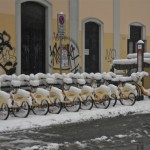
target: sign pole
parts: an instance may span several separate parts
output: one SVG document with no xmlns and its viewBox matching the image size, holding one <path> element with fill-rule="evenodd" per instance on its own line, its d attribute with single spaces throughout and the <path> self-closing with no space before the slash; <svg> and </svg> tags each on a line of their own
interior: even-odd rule
<svg viewBox="0 0 150 150">
<path fill-rule="evenodd" d="M 63 50 L 62 41 L 62 37 L 60 35 L 60 74 L 62 74 L 62 48 Z"/>
<path fill-rule="evenodd" d="M 62 40 L 64 36 L 65 32 L 65 25 L 66 19 L 64 18 L 66 18 L 64 13 L 63 12 L 59 12 L 61 13 L 57 14 L 57 26 L 58 30 L 57 28 L 58 32 L 58 35 L 60 39 L 60 74 L 62 74 L 62 51 L 63 49 Z"/>
</svg>

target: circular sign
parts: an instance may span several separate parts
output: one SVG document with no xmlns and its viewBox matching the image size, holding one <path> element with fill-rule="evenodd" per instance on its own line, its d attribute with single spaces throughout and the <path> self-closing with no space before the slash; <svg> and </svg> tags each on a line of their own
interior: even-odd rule
<svg viewBox="0 0 150 150">
<path fill-rule="evenodd" d="M 59 22 L 62 26 L 64 24 L 65 20 L 64 16 L 59 16 Z"/>
</svg>

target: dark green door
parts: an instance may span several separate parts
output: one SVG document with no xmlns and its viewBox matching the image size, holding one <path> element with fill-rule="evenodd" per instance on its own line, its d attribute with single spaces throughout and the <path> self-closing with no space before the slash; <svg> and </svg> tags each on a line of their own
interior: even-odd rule
<svg viewBox="0 0 150 150">
<path fill-rule="evenodd" d="M 91 73 L 89 72 L 91 72 L 95 73 L 100 71 L 100 66 L 99 61 L 100 63 L 99 56 L 99 28 L 100 28 L 98 24 L 93 22 L 89 22 L 85 24 L 85 48 L 87 53 L 85 53 L 85 72 Z"/>
<path fill-rule="evenodd" d="M 21 5 L 21 73 L 27 74 L 34 73 L 42 72 L 45 73 L 45 7 L 44 7 L 38 3 L 32 2 L 26 2 Z"/>
</svg>

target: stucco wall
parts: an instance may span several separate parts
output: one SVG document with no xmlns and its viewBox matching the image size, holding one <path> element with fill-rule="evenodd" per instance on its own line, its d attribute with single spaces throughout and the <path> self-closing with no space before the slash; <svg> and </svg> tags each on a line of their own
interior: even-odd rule
<svg viewBox="0 0 150 150">
<path fill-rule="evenodd" d="M 144 27 L 145 25 L 146 31 L 147 49 L 148 52 L 150 52 L 150 32 L 149 17 L 150 11 L 149 7 L 150 5 L 150 1 L 148 0 L 120 0 L 120 34 L 126 36 L 124 37 L 129 38 L 129 25 L 136 22 L 139 23 L 141 23 Z M 121 48 L 126 54 L 127 47 L 123 46 L 122 44 L 124 40 L 121 36 L 120 40 L 121 38 L 120 44 L 121 42 Z M 124 57 L 122 54 L 121 57 Z"/>
<path fill-rule="evenodd" d="M 10 34 L 11 38 L 11 42 L 12 46 L 16 47 L 15 46 L 16 42 L 15 33 L 16 29 L 15 28 L 16 24 L 15 19 L 15 0 L 0 0 L 0 21 L 1 19 L 0 24 L 0 32 L 5 31 L 9 34 Z"/>
<path fill-rule="evenodd" d="M 113 39 L 114 41 L 113 34 L 113 0 L 79 0 L 79 13 L 79 26 L 78 36 L 79 42 L 79 50 L 80 48 L 79 55 L 80 53 L 79 61 L 80 67 L 82 66 L 83 68 L 83 25 L 82 27 L 83 20 L 90 18 L 98 19 L 99 20 L 103 23 L 104 27 L 102 33 L 103 31 L 103 49 L 100 50 L 104 52 L 103 55 L 104 60 L 103 61 L 103 71 L 109 71 L 112 58 L 108 59 L 108 51 L 113 49 Z M 150 10 L 149 8 L 150 4 L 150 0 L 120 0 L 120 58 L 126 58 L 127 52 L 127 40 L 129 36 L 129 25 L 134 22 L 136 22 L 140 23 L 144 25 L 146 29 L 147 51 L 150 52 L 150 31 L 149 18 Z M 16 48 L 16 0 L 0 0 L 0 32 L 4 31 L 4 30 L 10 34 L 11 38 L 11 45 Z M 69 20 L 69 11 L 70 13 L 69 6 L 69 0 L 48 0 L 52 5 L 52 20 L 51 24 L 52 28 L 52 33 L 57 33 L 57 13 L 62 12 L 66 13 L 66 36 L 70 36 L 69 29 Z M 54 38 L 52 34 L 52 36 L 52 46 L 56 43 L 55 39 Z M 57 41 L 58 45 L 60 41 Z M 59 67 L 59 65 L 56 66 Z"/>
</svg>

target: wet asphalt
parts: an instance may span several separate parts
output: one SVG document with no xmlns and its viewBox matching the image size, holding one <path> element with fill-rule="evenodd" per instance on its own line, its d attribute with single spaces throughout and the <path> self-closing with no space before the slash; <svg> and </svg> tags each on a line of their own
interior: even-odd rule
<svg viewBox="0 0 150 150">
<path fill-rule="evenodd" d="M 30 150 L 30 148 L 33 150 L 55 150 L 56 148 L 46 146 L 51 143 L 56 143 L 60 145 L 57 148 L 58 150 L 78 150 L 82 149 L 89 150 L 150 150 L 150 114 L 129 114 L 126 116 L 120 116 L 113 118 L 108 118 L 88 121 L 84 122 L 74 123 L 55 125 L 47 127 L 38 128 L 8 132 L 4 132 L 0 134 L 0 150 Z M 32 147 L 38 144 L 38 148 L 34 148 Z"/>
</svg>

